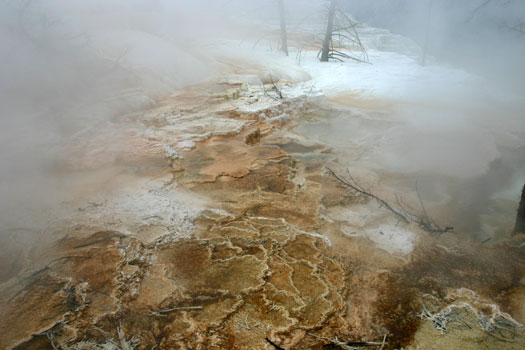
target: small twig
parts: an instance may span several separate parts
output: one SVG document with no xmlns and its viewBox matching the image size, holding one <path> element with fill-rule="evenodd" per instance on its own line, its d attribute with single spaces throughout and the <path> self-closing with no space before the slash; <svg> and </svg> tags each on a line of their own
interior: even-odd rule
<svg viewBox="0 0 525 350">
<path fill-rule="evenodd" d="M 52 332 L 51 330 L 46 332 L 47 338 L 48 338 L 53 349 L 54 350 L 59 350 L 59 349 L 55 344 L 55 339 L 53 331 Z"/>
<path fill-rule="evenodd" d="M 407 209 L 407 207 L 400 198 L 400 197 L 396 195 L 396 202 L 400 209 L 409 220 L 417 224 L 421 228 L 426 231 L 432 234 L 440 234 L 451 231 L 455 228 L 454 227 L 448 226 L 442 228 L 428 215 L 417 187 L 417 181 L 416 184 L 416 191 L 420 206 L 423 213 L 422 215 L 413 213 Z"/>
<path fill-rule="evenodd" d="M 354 342 L 345 342 L 346 345 L 355 346 L 380 346 L 384 343 L 380 342 L 376 342 L 362 341 L 356 341 Z"/>
<path fill-rule="evenodd" d="M 245 318 L 244 324 L 242 324 L 239 322 L 237 322 L 238 327 L 241 328 L 248 330 L 251 330 L 251 328 L 248 321 L 248 315 L 246 315 Z"/>
<path fill-rule="evenodd" d="M 273 342 L 267 337 L 265 339 L 268 343 L 274 347 L 279 350 L 285 350 L 285 349 L 279 346 Z"/>
<path fill-rule="evenodd" d="M 77 209 L 80 211 L 84 211 L 90 208 L 92 208 L 99 207 L 103 205 L 103 203 L 100 203 L 88 202 L 88 205 L 85 207 L 81 207 Z"/>
<path fill-rule="evenodd" d="M 277 86 L 273 79 L 271 72 L 269 72 L 271 82 L 273 87 L 276 91 L 279 97 L 279 99 L 283 99 L 283 96 L 281 91 Z"/>
<path fill-rule="evenodd" d="M 418 188 L 418 182 L 416 179 L 416 182 L 415 187 L 417 196 L 424 216 L 427 221 L 430 222 L 427 212 L 421 197 Z"/>
<path fill-rule="evenodd" d="M 337 175 L 334 171 L 329 168 L 327 168 L 329 174 L 332 176 L 345 187 L 349 188 L 355 192 L 362 195 L 373 198 L 382 206 L 386 208 L 397 216 L 399 219 L 408 224 L 410 221 L 403 214 L 396 210 L 388 203 L 384 200 L 375 195 L 368 190 L 366 190 L 357 183 L 351 176 L 348 171 L 348 175 L 351 181 L 347 181 L 347 180 Z"/>
<path fill-rule="evenodd" d="M 464 254 L 459 253 L 456 247 L 447 247 L 443 245 L 437 244 L 436 243 L 436 247 L 440 248 L 447 252 L 449 254 L 451 254 L 457 256 L 463 256 Z"/>
<path fill-rule="evenodd" d="M 484 7 L 488 5 L 492 0 L 485 0 L 484 2 L 479 5 L 471 12 L 469 17 L 465 20 L 465 23 L 468 23 L 473 20 L 473 19 L 476 15 L 478 11 L 479 11 Z"/>
<path fill-rule="evenodd" d="M 337 337 L 331 338 L 320 336 L 310 333 L 307 334 L 311 336 L 320 339 L 326 340 L 330 342 L 329 344 L 325 344 L 324 347 L 332 347 L 334 346 L 343 347 L 347 349 L 354 349 L 359 350 L 354 347 L 370 346 L 381 346 L 381 350 L 386 343 L 386 333 L 384 336 L 382 342 L 364 341 L 340 341 Z"/>
<path fill-rule="evenodd" d="M 124 234 L 116 233 L 103 238 L 95 240 L 78 245 L 73 247 L 75 249 L 81 248 L 96 244 L 108 241 L 116 237 L 119 238 L 125 237 L 125 235 Z"/>
<path fill-rule="evenodd" d="M 386 343 L 386 339 L 387 335 L 385 332 L 383 339 L 380 349 L 380 350 L 384 350 L 383 349 Z"/>
<path fill-rule="evenodd" d="M 266 97 L 267 96 L 276 101 L 278 101 L 278 98 L 275 97 L 269 94 L 266 90 L 264 86 L 264 84 L 262 84 L 263 93 Z"/>
<path fill-rule="evenodd" d="M 149 311 L 150 315 L 164 317 L 168 315 L 165 315 L 174 311 L 189 310 L 201 310 L 204 308 L 201 306 L 180 306 L 182 307 L 177 307 L 173 308 L 160 310 L 156 311 L 151 310 Z"/>
</svg>

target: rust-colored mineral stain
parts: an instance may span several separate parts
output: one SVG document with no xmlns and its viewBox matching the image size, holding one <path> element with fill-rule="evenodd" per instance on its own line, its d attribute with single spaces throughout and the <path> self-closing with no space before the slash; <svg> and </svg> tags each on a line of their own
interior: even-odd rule
<svg viewBox="0 0 525 350">
<path fill-rule="evenodd" d="M 425 292 L 444 299 L 451 289 L 470 288 L 486 298 L 498 298 L 505 309 L 520 319 L 524 311 L 518 307 L 523 299 L 524 258 L 520 251 L 499 244 L 491 248 L 460 245 L 461 254 L 454 255 L 436 246 L 436 241 L 428 239 L 408 258 L 393 257 L 365 240 L 345 235 L 339 222 L 323 217 L 325 209 L 333 207 L 349 208 L 357 202 L 322 173 L 330 161 L 320 155 L 329 151 L 325 145 L 300 143 L 284 131 L 272 136 L 275 125 L 261 123 L 256 115 L 233 108 L 224 102 L 227 94 L 240 94 L 236 85 L 232 91 L 219 86 L 213 96 L 199 86 L 164 100 L 143 122 L 153 129 L 170 126 L 164 114 L 183 117 L 187 114 L 213 111 L 222 117 L 247 121 L 240 129 L 225 136 L 212 136 L 184 153 L 172 182 L 163 186 L 162 191 L 182 186 L 208 199 L 209 210 L 203 210 L 191 224 L 196 228 L 183 239 L 172 234 L 178 227 L 161 227 L 165 235 L 152 242 L 142 241 L 116 231 L 98 231 L 90 236 L 75 231 L 51 245 L 29 253 L 31 262 L 42 270 L 3 289 L 0 295 L 0 309 L 6 317 L 0 320 L 0 349 L 18 344 L 17 349 L 51 349 L 51 335 L 60 343 L 67 340 L 71 350 L 81 350 L 83 345 L 102 347 L 109 341 L 137 341 L 137 349 L 267 349 L 272 347 L 265 338 L 286 349 L 321 349 L 336 337 L 342 341 L 380 341 L 386 332 L 388 341 L 384 350 L 410 346 L 421 329 L 422 321 L 412 315 L 419 310 L 419 300 Z M 10 280 L 23 269 L 12 255 L 1 254 L 0 263 L 13 260 L 13 264 L 0 268 L 0 282 Z M 158 160 L 159 151 L 151 140 L 133 141 L 137 149 L 145 148 L 142 157 Z M 155 171 L 143 171 L 144 176 L 158 174 L 158 161 L 150 161 Z M 297 160 L 289 154 L 308 153 L 308 159 Z M 328 246 L 318 233 L 330 237 L 334 246 Z"/>
<path fill-rule="evenodd" d="M 16 344 L 11 342 L 31 339 L 34 334 L 46 329 L 62 319 L 64 314 L 71 309 L 70 308 L 65 290 L 66 282 L 58 279 L 51 275 L 48 270 L 33 276 L 25 281 L 25 286 L 19 286 L 9 300 L 2 300 L 1 308 L 4 312 L 0 322 L 0 328 L 2 335 L 0 338 L 0 348 L 7 348 Z M 34 349 L 45 349 L 39 345 L 35 345 Z M 39 344 L 43 341 L 34 339 L 34 342 Z M 46 341 L 42 342 L 47 345 Z"/>
<path fill-rule="evenodd" d="M 310 238 L 305 235 L 298 235 L 295 240 L 285 245 L 284 249 L 289 255 L 295 259 L 300 260 L 314 260 L 317 258 L 316 256 L 320 251 L 313 246 L 316 242 Z"/>
<path fill-rule="evenodd" d="M 195 242 L 187 242 L 176 246 L 165 249 L 159 254 L 160 261 L 165 263 L 168 267 L 169 275 L 174 281 L 185 288 L 188 293 L 211 293 L 222 292 L 236 294 L 257 287 L 262 284 L 262 277 L 266 266 L 263 262 L 251 255 L 233 257 L 227 260 L 218 260 L 212 261 L 211 256 L 211 250 L 203 245 Z"/>
<path fill-rule="evenodd" d="M 384 348 L 389 349 L 398 349 L 410 344 L 419 328 L 421 320 L 413 316 L 419 308 L 416 303 L 417 297 L 417 293 L 409 288 L 400 284 L 392 277 L 388 277 L 379 293 L 375 306 L 375 321 L 383 326 L 388 332 L 388 345 Z"/>
<path fill-rule="evenodd" d="M 523 256 L 519 253 L 514 252 L 501 245 L 497 245 L 492 247 L 474 246 L 467 244 L 462 247 L 462 251 L 458 254 L 451 254 L 438 247 L 417 251 L 413 262 L 402 269 L 404 283 L 416 287 L 426 293 L 433 294 L 444 297 L 449 289 L 468 288 L 476 291 L 482 295 L 493 298 L 502 292 L 516 285 L 525 271 L 525 261 Z"/>
</svg>

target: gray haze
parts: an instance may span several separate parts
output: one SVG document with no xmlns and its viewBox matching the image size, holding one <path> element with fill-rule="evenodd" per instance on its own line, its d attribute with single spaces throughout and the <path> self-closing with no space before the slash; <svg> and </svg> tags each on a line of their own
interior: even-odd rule
<svg viewBox="0 0 525 350">
<path fill-rule="evenodd" d="M 350 0 L 345 1 L 346 7 L 356 18 L 371 25 L 386 28 L 394 32 L 411 38 L 423 47 L 428 39 L 428 51 L 443 62 L 447 62 L 484 75 L 503 84 L 511 84 L 513 88 L 525 89 L 525 66 L 522 62 L 525 54 L 525 1 L 519 0 L 378 0 L 371 1 Z"/>
</svg>

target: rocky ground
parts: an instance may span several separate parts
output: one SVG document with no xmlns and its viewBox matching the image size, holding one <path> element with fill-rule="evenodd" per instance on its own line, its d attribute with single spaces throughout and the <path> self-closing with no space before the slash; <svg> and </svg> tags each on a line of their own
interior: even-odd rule
<svg viewBox="0 0 525 350">
<path fill-rule="evenodd" d="M 232 74 L 213 83 L 185 88 L 137 117 L 118 121 L 121 146 L 116 155 L 107 151 L 113 140 L 98 132 L 70 141 L 85 151 L 66 159 L 56 171 L 62 174 L 82 173 L 86 178 L 53 213 L 54 219 L 46 230 L 45 238 L 30 245 L 23 240 L 24 228 L 10 228 L 0 259 L 0 349 L 280 349 L 361 348 L 359 343 L 348 347 L 345 342 L 374 342 L 365 348 L 398 349 L 522 349 L 524 344 L 525 255 L 521 236 L 487 245 L 453 232 L 432 235 L 413 222 L 406 224 L 372 199 L 348 192 L 326 169 L 345 176 L 345 164 L 331 147 L 302 135 L 296 126 L 336 109 L 313 85 L 260 71 L 255 74 Z M 397 192 L 381 185 L 364 170 L 359 175 L 359 183 L 386 200 L 394 203 Z"/>
</svg>

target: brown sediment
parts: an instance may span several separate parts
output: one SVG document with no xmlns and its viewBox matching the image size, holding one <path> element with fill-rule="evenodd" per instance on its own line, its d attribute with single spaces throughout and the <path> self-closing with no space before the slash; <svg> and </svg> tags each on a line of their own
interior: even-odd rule
<svg viewBox="0 0 525 350">
<path fill-rule="evenodd" d="M 415 335 L 419 328 L 421 321 L 415 317 L 416 311 L 421 307 L 417 304 L 418 294 L 417 290 L 411 288 L 399 282 L 395 276 L 390 275 L 386 277 L 383 285 L 378 286 L 375 315 L 374 324 L 380 325 L 385 328 L 388 340 L 388 344 L 387 349 L 396 349 L 404 347 L 411 343 Z"/>
<path fill-rule="evenodd" d="M 0 252 L 0 283 L 7 281 L 11 278 L 15 276 L 21 271 L 23 267 L 22 265 L 23 251 L 22 247 L 17 247 L 12 245 L 8 243 L 6 239 L 2 245 Z"/>
<path fill-rule="evenodd" d="M 510 249 L 503 244 L 491 246 L 486 246 L 469 241 L 463 242 L 458 245 L 455 252 L 447 251 L 446 243 L 434 240 L 434 245 L 417 250 L 413 258 L 413 262 L 405 267 L 401 272 L 404 277 L 404 283 L 414 286 L 423 292 L 443 298 L 449 290 L 465 287 L 475 290 L 481 295 L 491 298 L 495 298 L 501 293 L 511 288 L 519 285 L 519 281 L 525 272 L 525 262 L 522 252 Z"/>
<path fill-rule="evenodd" d="M 522 305 L 525 305 L 525 287 L 522 282 L 522 285 L 514 287 L 504 292 L 497 298 L 497 302 L 501 307 L 502 311 L 507 313 L 511 315 L 514 319 L 522 324 L 525 324 L 525 311 Z"/>
<path fill-rule="evenodd" d="M 38 252 L 35 262 L 40 262 L 40 266 L 33 272 L 22 278 L 19 283 L 10 286 L 2 293 L 7 298 L 2 300 L 2 309 L 7 317 L 3 318 L 0 326 L 2 330 L 4 341 L 23 340 L 50 329 L 61 323 L 69 322 L 74 314 L 82 316 L 84 322 L 92 321 L 99 315 L 117 310 L 117 304 L 113 294 L 117 292 L 117 266 L 123 259 L 118 249 L 115 245 L 116 237 L 115 232 L 99 232 L 85 239 L 65 238 Z M 41 344 L 42 340 L 37 336 L 31 343 Z M 0 344 L 5 348 L 8 343 Z"/>
<path fill-rule="evenodd" d="M 524 256 L 519 250 L 500 245 L 485 248 L 449 234 L 436 239 L 423 236 L 416 251 L 407 256 L 394 256 L 376 246 L 362 235 L 345 233 L 341 222 L 324 215 L 331 208 L 350 208 L 363 202 L 349 196 L 322 172 L 328 160 L 315 156 L 331 151 L 323 145 L 302 144 L 297 139 L 272 132 L 283 127 L 259 122 L 252 114 L 223 106 L 226 97 L 216 95 L 200 99 L 190 94 L 180 94 L 165 102 L 155 113 L 190 113 L 212 110 L 226 118 L 250 121 L 234 134 L 207 137 L 190 150 L 181 152 L 180 169 L 172 170 L 175 180 L 164 185 L 164 192 L 180 186 L 208 199 L 209 210 L 203 210 L 192 223 L 193 233 L 182 239 L 174 234 L 178 227 L 159 226 L 159 236 L 151 241 L 114 231 L 99 231 L 90 235 L 88 228 L 68 231 L 64 238 L 27 254 L 37 269 L 17 281 L 9 277 L 22 269 L 10 267 L 0 270 L 0 277 L 12 283 L 2 286 L 0 305 L 6 317 L 0 321 L 0 347 L 23 349 L 49 349 L 54 344 L 68 344 L 71 349 L 79 350 L 83 344 L 97 350 L 109 341 L 133 343 L 136 349 L 271 349 L 267 339 L 286 349 L 321 349 L 335 337 L 342 341 L 381 341 L 386 333 L 385 349 L 397 349 L 421 341 L 420 331 L 427 331 L 426 322 L 414 316 L 421 311 L 420 300 L 425 293 L 443 301 L 459 288 L 470 288 L 483 297 L 501 300 L 503 310 L 519 318 L 518 305 L 523 298 Z M 144 122 L 151 127 L 162 128 L 169 124 L 162 115 Z M 308 153 L 314 156 L 303 159 L 292 157 L 297 153 Z M 228 91 L 227 86 L 218 88 L 220 95 Z M 39 310 L 35 316 L 28 319 L 33 310 Z"/>
<path fill-rule="evenodd" d="M 260 139 L 261 141 L 262 136 L 261 132 L 259 128 L 257 128 L 257 129 L 249 134 L 245 137 L 245 143 L 249 145 L 253 145 L 259 143 Z"/>
</svg>

